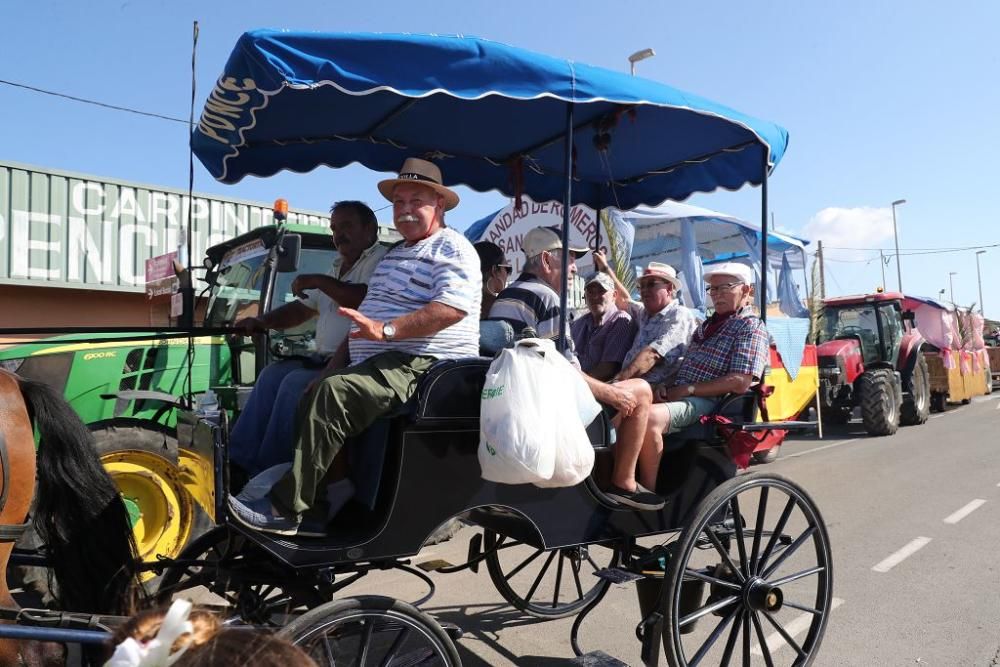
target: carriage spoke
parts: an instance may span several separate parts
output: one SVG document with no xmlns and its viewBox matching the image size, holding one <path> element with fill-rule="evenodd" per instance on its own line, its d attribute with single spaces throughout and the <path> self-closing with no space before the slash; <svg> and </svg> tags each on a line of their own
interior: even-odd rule
<svg viewBox="0 0 1000 667">
<path fill-rule="evenodd" d="M 825 566 L 819 565 L 818 566 L 775 580 L 769 583 L 773 586 L 781 586 L 817 573 L 823 572 L 826 570 Z"/>
<path fill-rule="evenodd" d="M 790 647 L 793 648 L 800 657 L 806 657 L 806 653 L 802 649 L 779 623 L 766 611 L 761 611 L 765 617 L 774 627 Z"/>
<path fill-rule="evenodd" d="M 823 610 L 817 609 L 794 603 L 786 599 L 782 603 L 783 607 L 789 607 L 801 611 L 814 615 L 818 616 L 823 614 Z"/>
<path fill-rule="evenodd" d="M 758 563 L 758 571 L 765 566 L 772 553 L 792 511 L 796 503 L 795 498 L 790 496 L 769 539 L 764 551 Z"/>
<path fill-rule="evenodd" d="M 330 639 L 328 635 L 324 634 L 322 635 L 323 645 L 323 651 L 326 657 L 328 666 L 334 666 L 336 662 L 336 657 L 333 650 L 332 646 L 330 644 Z"/>
<path fill-rule="evenodd" d="M 816 532 L 817 528 L 814 524 L 804 531 L 792 544 L 788 546 L 776 560 L 768 566 L 761 576 L 765 579 L 769 577 L 807 540 Z"/>
<path fill-rule="evenodd" d="M 715 585 L 730 589 L 730 590 L 741 591 L 742 587 L 729 581 L 725 580 L 705 574 L 699 570 L 694 570 L 689 568 L 685 570 L 684 576 L 687 577 L 700 580 Z"/>
<path fill-rule="evenodd" d="M 734 524 L 741 569 L 745 578 L 750 576 L 749 566 L 744 539 L 743 522 L 738 500 L 738 496 L 734 495 L 730 501 Z"/>
<path fill-rule="evenodd" d="M 525 602 L 530 602 L 534 594 L 542 580 L 557 552 L 556 551 L 552 551 L 538 575 L 534 581 L 525 598 Z"/>
<path fill-rule="evenodd" d="M 773 667 L 773 661 L 770 652 L 770 648 L 767 643 L 758 615 L 756 613 L 752 613 L 752 619 L 755 630 L 760 648 L 767 667 Z"/>
<path fill-rule="evenodd" d="M 706 615 L 723 608 L 739 600 L 739 596 L 730 596 L 715 602 L 689 614 L 680 619 L 677 626 L 683 627 L 693 622 Z"/>
<path fill-rule="evenodd" d="M 728 552 L 723 546 L 718 538 L 710 527 L 706 527 L 704 531 L 716 550 L 733 572 L 739 579 L 742 584 L 747 580 L 738 566 L 734 562 Z"/>
<path fill-rule="evenodd" d="M 410 628 L 406 627 L 402 627 L 400 631 L 380 665 L 380 667 L 389 667 L 399 650 L 403 645 L 410 632 Z"/>
<path fill-rule="evenodd" d="M 374 619 L 369 619 L 361 621 L 364 625 L 364 632 L 361 641 L 361 650 L 359 656 L 358 655 L 357 667 L 363 667 L 366 665 L 375 623 Z"/>
<path fill-rule="evenodd" d="M 535 552 L 535 553 L 520 564 L 508 574 L 505 576 L 505 580 L 509 581 L 517 574 L 531 563 L 543 553 L 542 549 Z"/>
<path fill-rule="evenodd" d="M 571 569 L 572 573 L 573 573 L 574 581 L 578 596 L 577 600 L 582 600 L 584 596 L 579 574 L 579 569 L 580 569 L 578 565 L 574 565 Z"/>
<path fill-rule="evenodd" d="M 734 617 L 732 628 L 729 635 L 720 664 L 728 666 L 739 634 L 740 624 L 740 620 Z M 738 607 L 733 611 L 737 616 L 741 613 L 742 607 Z"/>
<path fill-rule="evenodd" d="M 743 657 L 742 662 L 745 667 L 751 667 L 751 647 L 750 624 L 751 609 L 745 607 L 742 619 L 743 633 Z"/>
<path fill-rule="evenodd" d="M 563 572 L 563 567 L 566 556 L 560 551 L 559 556 L 553 599 L 551 607 L 555 609 L 558 605 L 558 603 L 561 585 L 561 581 Z"/>
<path fill-rule="evenodd" d="M 769 489 L 767 486 L 762 486 L 760 492 L 753 541 L 751 551 L 750 570 L 750 574 L 756 574 L 757 570 L 757 562 L 760 554 L 759 550 L 760 546 L 760 538 L 762 534 L 764 521 L 766 513 L 766 506 Z"/>
<path fill-rule="evenodd" d="M 695 667 L 701 661 L 723 633 L 725 629 L 733 620 L 740 610 L 740 607 L 736 606 L 732 611 L 719 621 L 715 628 L 693 657 L 688 663 L 689 667 Z"/>
</svg>

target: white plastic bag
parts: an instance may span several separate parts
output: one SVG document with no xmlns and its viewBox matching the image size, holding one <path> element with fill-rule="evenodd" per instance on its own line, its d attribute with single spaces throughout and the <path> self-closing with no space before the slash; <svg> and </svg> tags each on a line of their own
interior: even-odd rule
<svg viewBox="0 0 1000 667">
<path fill-rule="evenodd" d="M 511 484 L 531 483 L 546 487 L 572 486 L 587 478 L 593 466 L 594 452 L 584 427 L 597 416 L 600 409 L 579 373 L 556 349 L 551 340 L 527 339 L 502 352 L 489 368 L 481 399 L 481 439 L 478 453 L 483 478 L 489 481 Z"/>
</svg>

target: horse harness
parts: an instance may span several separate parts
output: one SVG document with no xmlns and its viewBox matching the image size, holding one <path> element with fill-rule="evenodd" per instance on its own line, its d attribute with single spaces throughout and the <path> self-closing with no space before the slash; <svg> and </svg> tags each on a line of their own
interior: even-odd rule
<svg viewBox="0 0 1000 667">
<path fill-rule="evenodd" d="M 2 468 L 2 490 L 0 490 L 0 513 L 2 513 L 6 503 L 10 488 L 10 469 L 8 452 L 6 442 L 2 433 L 0 433 L 0 468 Z M 0 525 L 0 543 L 11 542 L 16 542 L 23 534 L 31 524 L 29 523 L 17 524 Z"/>
</svg>

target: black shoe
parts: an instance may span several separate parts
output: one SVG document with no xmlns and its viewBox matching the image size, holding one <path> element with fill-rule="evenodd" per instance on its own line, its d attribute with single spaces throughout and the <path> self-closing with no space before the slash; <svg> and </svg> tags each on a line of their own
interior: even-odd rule
<svg viewBox="0 0 1000 667">
<path fill-rule="evenodd" d="M 665 503 L 665 499 L 637 484 L 636 490 L 631 492 L 616 486 L 612 485 L 604 491 L 607 496 L 618 503 L 639 510 L 658 510 L 664 507 Z"/>
</svg>

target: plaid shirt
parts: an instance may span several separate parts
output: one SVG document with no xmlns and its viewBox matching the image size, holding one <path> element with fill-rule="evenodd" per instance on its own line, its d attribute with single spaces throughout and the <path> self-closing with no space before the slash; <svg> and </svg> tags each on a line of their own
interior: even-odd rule
<svg viewBox="0 0 1000 667">
<path fill-rule="evenodd" d="M 676 378 L 675 385 L 687 385 L 717 379 L 729 373 L 749 374 L 756 380 L 762 379 L 765 367 L 769 359 L 769 335 L 763 323 L 749 308 L 745 308 L 724 322 L 714 336 L 699 343 L 695 342 L 703 337 L 708 320 L 701 324 L 689 346 Z"/>
<path fill-rule="evenodd" d="M 636 332 L 636 327 L 629 313 L 618 309 L 611 305 L 598 326 L 594 324 L 593 316 L 588 312 L 578 316 L 571 326 L 571 331 L 582 370 L 588 373 L 601 362 L 611 362 L 620 366 L 631 345 Z"/>
</svg>

